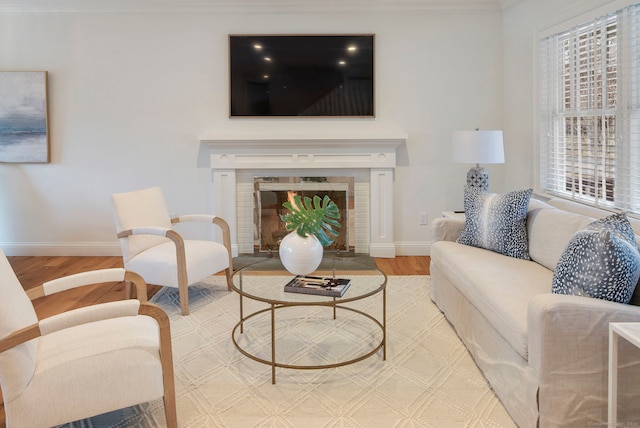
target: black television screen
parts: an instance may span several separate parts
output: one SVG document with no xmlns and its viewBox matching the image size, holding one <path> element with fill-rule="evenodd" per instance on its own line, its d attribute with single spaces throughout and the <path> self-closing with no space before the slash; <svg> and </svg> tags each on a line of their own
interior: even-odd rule
<svg viewBox="0 0 640 428">
<path fill-rule="evenodd" d="M 229 35 L 230 66 L 230 117 L 275 116 L 374 117 L 374 35 Z"/>
</svg>

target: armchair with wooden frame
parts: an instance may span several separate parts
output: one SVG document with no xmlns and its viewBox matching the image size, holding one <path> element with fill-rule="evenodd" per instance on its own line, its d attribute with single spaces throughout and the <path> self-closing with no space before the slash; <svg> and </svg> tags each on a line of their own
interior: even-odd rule
<svg viewBox="0 0 640 428">
<path fill-rule="evenodd" d="M 177 427 L 177 420 L 170 327 L 167 315 L 160 307 L 146 302 L 146 284 L 140 276 L 120 268 L 95 270 L 68 276 L 48 282 L 25 292 L 2 250 L 0 252 L 0 376 L 7 428 L 29 427 L 48 427 L 83 419 L 111 411 L 163 398 L 167 427 Z M 98 304 L 68 311 L 38 321 L 31 300 L 85 285 L 114 283 L 120 281 L 132 282 L 136 287 L 138 299 L 130 299 Z"/>
<path fill-rule="evenodd" d="M 230 229 L 226 221 L 220 217 L 208 214 L 182 215 L 171 219 L 162 191 L 158 186 L 140 190 L 112 195 L 112 205 L 125 268 L 141 275 L 148 284 L 178 288 L 182 315 L 189 315 L 188 294 L 188 286 L 222 271 L 225 272 L 227 285 L 229 290 L 233 268 Z M 218 228 L 221 233 L 221 242 L 214 240 L 200 240 L 184 239 L 171 225 L 185 222 L 209 223 Z"/>
</svg>

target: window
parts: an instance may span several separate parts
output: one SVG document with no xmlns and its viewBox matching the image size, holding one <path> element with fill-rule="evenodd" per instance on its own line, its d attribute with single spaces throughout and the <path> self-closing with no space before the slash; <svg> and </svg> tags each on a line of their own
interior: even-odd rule
<svg viewBox="0 0 640 428">
<path fill-rule="evenodd" d="M 571 29 L 542 39 L 540 45 L 540 183 L 543 191 L 602 207 L 617 208 L 640 214 L 640 3 L 639 3 Z"/>
</svg>

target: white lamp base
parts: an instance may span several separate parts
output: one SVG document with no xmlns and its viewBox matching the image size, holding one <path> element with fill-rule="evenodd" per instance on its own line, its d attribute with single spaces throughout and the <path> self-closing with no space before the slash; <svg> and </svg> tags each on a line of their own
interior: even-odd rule
<svg viewBox="0 0 640 428">
<path fill-rule="evenodd" d="M 488 191 L 489 187 L 489 175 L 485 168 L 475 165 L 477 166 L 470 169 L 467 174 L 467 185 L 469 186 L 478 188 L 484 191 Z"/>
</svg>

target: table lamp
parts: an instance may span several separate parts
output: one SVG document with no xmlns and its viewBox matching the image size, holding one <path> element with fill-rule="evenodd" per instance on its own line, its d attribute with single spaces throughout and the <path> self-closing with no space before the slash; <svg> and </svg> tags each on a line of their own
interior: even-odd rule
<svg viewBox="0 0 640 428">
<path fill-rule="evenodd" d="M 489 175 L 485 168 L 479 166 L 482 164 L 489 164 L 504 163 L 503 132 L 498 130 L 476 130 L 474 131 L 456 131 L 453 133 L 452 146 L 452 153 L 453 161 L 457 163 L 468 163 L 477 165 L 469 170 L 467 174 L 467 185 L 479 188 L 488 192 L 489 182 Z"/>
</svg>

